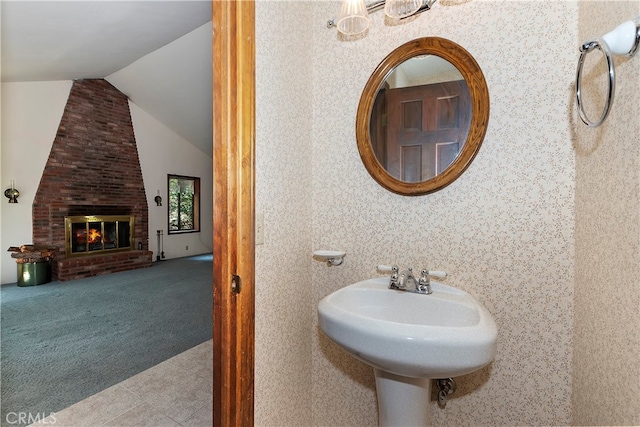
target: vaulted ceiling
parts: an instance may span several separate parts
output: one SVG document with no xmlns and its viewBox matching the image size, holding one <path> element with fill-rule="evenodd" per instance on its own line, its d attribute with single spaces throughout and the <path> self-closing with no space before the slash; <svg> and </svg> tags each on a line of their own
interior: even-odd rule
<svg viewBox="0 0 640 427">
<path fill-rule="evenodd" d="M 0 4 L 1 32 L 1 77 L 3 82 L 71 80 L 89 78 L 105 78 L 142 108 L 176 133 L 210 155 L 212 142 L 211 68 L 211 1 L 10 1 L 2 0 Z"/>
</svg>

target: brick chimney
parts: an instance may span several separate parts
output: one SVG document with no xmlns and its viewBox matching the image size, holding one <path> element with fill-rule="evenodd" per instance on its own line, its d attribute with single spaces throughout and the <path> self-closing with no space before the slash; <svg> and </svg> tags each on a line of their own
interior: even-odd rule
<svg viewBox="0 0 640 427">
<path fill-rule="evenodd" d="M 148 249 L 148 207 L 127 97 L 102 78 L 74 82 L 33 203 L 33 243 L 59 247 L 52 268 L 53 279 L 67 280 L 142 267 L 151 266 L 152 254 Z M 134 235 L 135 246 L 131 251 L 76 258 L 65 258 L 65 217 L 85 215 L 135 215 Z"/>
</svg>

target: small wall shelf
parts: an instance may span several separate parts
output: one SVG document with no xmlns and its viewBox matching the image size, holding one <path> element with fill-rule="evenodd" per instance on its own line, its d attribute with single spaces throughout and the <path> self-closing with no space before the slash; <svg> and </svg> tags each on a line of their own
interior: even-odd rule
<svg viewBox="0 0 640 427">
<path fill-rule="evenodd" d="M 346 252 L 342 251 L 330 250 L 317 250 L 313 252 L 314 258 L 318 260 L 326 262 L 328 266 L 338 266 L 343 263 Z"/>
</svg>

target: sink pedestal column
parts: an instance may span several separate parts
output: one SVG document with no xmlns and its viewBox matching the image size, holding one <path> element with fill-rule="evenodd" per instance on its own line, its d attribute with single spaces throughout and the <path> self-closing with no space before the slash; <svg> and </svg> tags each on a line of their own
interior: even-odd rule
<svg viewBox="0 0 640 427">
<path fill-rule="evenodd" d="M 374 368 L 375 373 L 380 427 L 402 426 L 423 427 L 429 426 L 431 421 L 430 406 L 431 388 L 432 380 L 423 378 L 412 378 L 401 376 Z"/>
</svg>

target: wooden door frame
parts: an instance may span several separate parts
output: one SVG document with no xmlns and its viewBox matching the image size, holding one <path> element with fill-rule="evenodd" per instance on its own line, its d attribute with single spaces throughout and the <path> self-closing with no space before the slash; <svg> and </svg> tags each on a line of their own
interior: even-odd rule
<svg viewBox="0 0 640 427">
<path fill-rule="evenodd" d="M 253 0 L 212 0 L 213 60 L 213 261 L 213 426 L 252 426 L 254 422 L 254 389 L 255 241 L 254 235 L 255 181 L 255 4 Z"/>
</svg>

